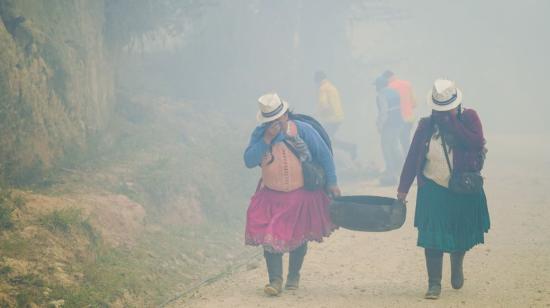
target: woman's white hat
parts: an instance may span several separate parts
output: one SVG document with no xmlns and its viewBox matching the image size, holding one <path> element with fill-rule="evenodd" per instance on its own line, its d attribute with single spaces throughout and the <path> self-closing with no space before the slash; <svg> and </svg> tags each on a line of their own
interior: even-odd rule
<svg viewBox="0 0 550 308">
<path fill-rule="evenodd" d="M 287 111 L 289 106 L 287 102 L 283 100 L 275 93 L 268 93 L 258 98 L 259 110 L 257 117 L 258 122 L 263 123 L 269 122 L 274 120 L 278 118 L 283 115 Z"/>
<path fill-rule="evenodd" d="M 461 104 L 462 100 L 462 93 L 456 86 L 454 82 L 449 80 L 443 79 L 437 79 L 434 83 L 433 89 L 428 92 L 427 102 L 431 109 L 438 111 L 448 111 L 453 109 L 457 107 Z"/>
</svg>

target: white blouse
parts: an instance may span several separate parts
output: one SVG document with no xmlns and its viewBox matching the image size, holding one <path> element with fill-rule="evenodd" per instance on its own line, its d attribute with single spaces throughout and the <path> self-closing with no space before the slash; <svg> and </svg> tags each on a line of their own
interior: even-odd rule
<svg viewBox="0 0 550 308">
<path fill-rule="evenodd" d="M 435 132 L 430 141 L 429 147 L 428 151 L 426 155 L 426 161 L 425 166 L 423 172 L 424 176 L 430 179 L 439 185 L 443 186 L 448 188 L 449 181 L 451 176 L 447 162 L 445 157 L 444 150 L 442 143 L 441 138 L 437 132 Z M 449 159 L 452 169 L 453 165 L 453 154 L 451 150 L 447 144 L 446 145 Z"/>
</svg>

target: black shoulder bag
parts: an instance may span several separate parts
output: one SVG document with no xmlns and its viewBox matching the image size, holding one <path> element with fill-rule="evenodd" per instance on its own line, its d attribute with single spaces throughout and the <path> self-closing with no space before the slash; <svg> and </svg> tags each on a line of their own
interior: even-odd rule
<svg viewBox="0 0 550 308">
<path fill-rule="evenodd" d="M 443 148 L 447 164 L 451 175 L 449 182 L 449 189 L 454 192 L 460 194 L 478 194 L 483 191 L 483 187 L 484 181 L 482 177 L 480 172 L 471 172 L 467 171 L 463 172 L 455 172 L 451 167 L 450 161 L 448 155 L 446 144 L 443 134 L 441 134 Z"/>
</svg>

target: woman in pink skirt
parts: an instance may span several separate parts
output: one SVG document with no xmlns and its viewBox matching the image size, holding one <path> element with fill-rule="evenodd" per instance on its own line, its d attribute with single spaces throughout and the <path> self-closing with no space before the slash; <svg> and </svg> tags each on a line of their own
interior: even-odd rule
<svg viewBox="0 0 550 308">
<path fill-rule="evenodd" d="M 249 169 L 258 166 L 262 168 L 262 183 L 252 198 L 247 213 L 245 240 L 247 245 L 263 245 L 269 280 L 263 291 L 269 295 L 279 295 L 282 291 L 282 253 L 290 252 L 289 266 L 285 289 L 294 290 L 298 288 L 301 268 L 307 249 L 307 242 L 312 240 L 320 242 L 337 227 L 330 220 L 328 209 L 330 199 L 325 192 L 339 197 L 340 191 L 337 182 L 332 154 L 326 143 L 311 125 L 303 121 L 289 119 L 288 103 L 280 99 L 276 93 L 268 93 L 258 99 L 260 110 L 256 119 L 261 123 L 254 131 L 244 155 L 245 164 Z M 305 189 L 301 162 L 309 159 L 319 164 L 323 168 L 326 178 L 326 187 L 313 191 Z"/>
</svg>

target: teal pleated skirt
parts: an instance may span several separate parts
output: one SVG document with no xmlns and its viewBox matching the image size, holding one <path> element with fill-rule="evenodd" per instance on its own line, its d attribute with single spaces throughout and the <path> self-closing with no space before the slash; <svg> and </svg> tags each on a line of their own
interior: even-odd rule
<svg viewBox="0 0 550 308">
<path fill-rule="evenodd" d="M 437 184 L 431 180 L 427 180 L 425 184 L 420 186 L 417 194 L 417 198 L 414 225 L 418 230 L 418 238 L 417 245 L 421 247 L 441 250 L 445 252 L 462 251 L 466 251 L 478 244 L 484 243 L 484 234 L 487 233 L 490 227 L 490 221 L 486 197 L 484 192 L 479 194 L 469 195 L 455 193 L 444 187 Z"/>
</svg>

